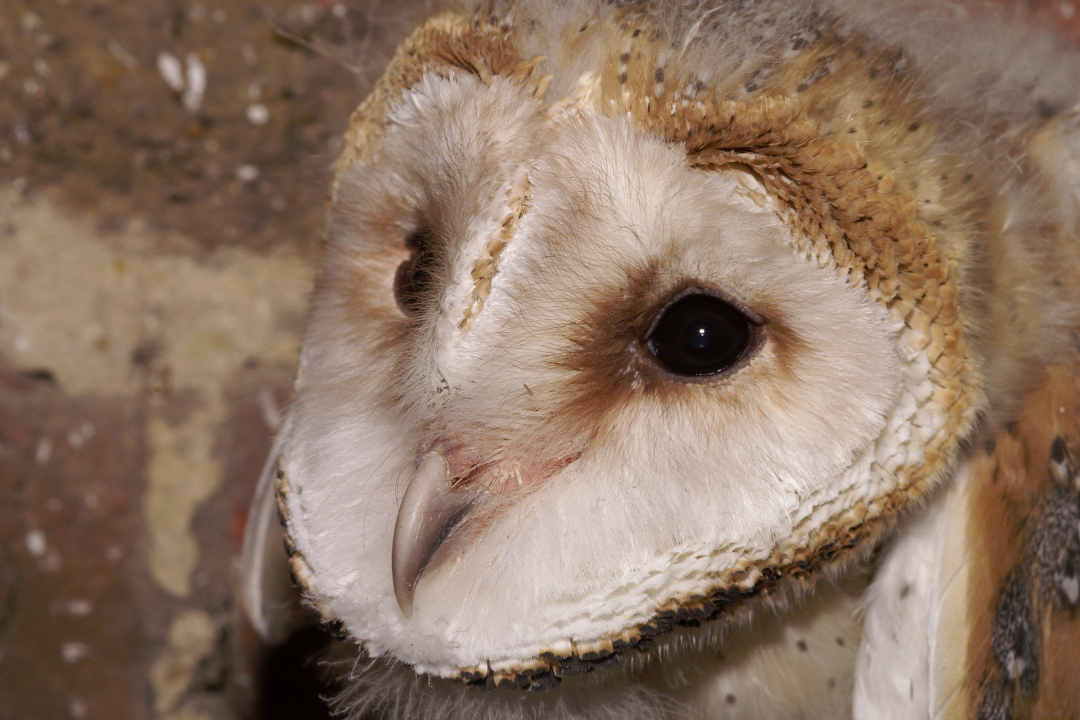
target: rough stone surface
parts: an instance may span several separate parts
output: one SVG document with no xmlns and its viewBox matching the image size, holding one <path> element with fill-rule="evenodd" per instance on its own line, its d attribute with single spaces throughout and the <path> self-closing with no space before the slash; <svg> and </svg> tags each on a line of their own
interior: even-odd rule
<svg viewBox="0 0 1080 720">
<path fill-rule="evenodd" d="M 139 1 L 8 0 L 0 4 L 0 720 L 324 718 L 317 696 L 323 688 L 307 659 L 326 639 L 307 629 L 279 649 L 262 648 L 240 616 L 234 596 L 234 564 L 252 492 L 280 410 L 288 400 L 333 162 L 349 114 L 426 2 L 341 4 L 331 2 L 154 0 Z M 1080 3 L 1055 1 L 1011 3 L 1080 39 Z"/>
<path fill-rule="evenodd" d="M 276 0 L 239 2 L 12 0 L 0 9 L 0 719 L 308 717 L 323 715 L 305 655 L 322 640 L 306 638 L 285 659 L 261 646 L 241 619 L 234 597 L 235 561 L 251 496 L 280 409 L 288 400 L 318 240 L 322 233 L 331 166 L 350 113 L 410 21 L 363 6 Z"/>
</svg>

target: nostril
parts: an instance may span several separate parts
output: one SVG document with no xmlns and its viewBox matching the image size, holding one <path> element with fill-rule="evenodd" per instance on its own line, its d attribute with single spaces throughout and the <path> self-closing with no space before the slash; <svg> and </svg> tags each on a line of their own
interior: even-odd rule
<svg viewBox="0 0 1080 720">
<path fill-rule="evenodd" d="M 405 240 L 405 246 L 411 250 L 409 259 L 401 263 L 396 272 L 393 285 L 395 299 L 399 308 L 405 315 L 414 315 L 420 312 L 425 296 L 430 292 L 433 280 L 433 271 L 436 257 L 431 248 L 430 234 L 426 230 L 422 229 L 410 233 Z"/>
</svg>

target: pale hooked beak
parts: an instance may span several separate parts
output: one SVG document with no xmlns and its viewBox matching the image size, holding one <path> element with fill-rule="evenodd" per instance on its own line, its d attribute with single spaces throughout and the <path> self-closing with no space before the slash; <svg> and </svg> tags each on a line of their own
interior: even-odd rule
<svg viewBox="0 0 1080 720">
<path fill-rule="evenodd" d="M 416 586 L 435 554 L 475 504 L 479 493 L 454 488 L 446 456 L 441 449 L 432 449 L 423 458 L 409 481 L 397 515 L 392 548 L 392 572 L 395 597 L 405 618 L 411 617 Z"/>
</svg>

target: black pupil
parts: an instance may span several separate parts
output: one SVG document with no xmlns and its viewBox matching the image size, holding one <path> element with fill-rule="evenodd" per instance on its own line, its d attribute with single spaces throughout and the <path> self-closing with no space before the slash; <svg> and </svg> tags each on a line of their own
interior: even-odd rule
<svg viewBox="0 0 1080 720">
<path fill-rule="evenodd" d="M 399 307 L 406 315 L 415 315 L 420 311 L 423 299 L 430 290 L 433 278 L 433 271 L 436 258 L 432 248 L 432 239 L 429 232 L 423 228 L 409 234 L 405 240 L 405 245 L 410 251 L 410 258 L 399 265 L 394 280 L 394 296 Z"/>
<path fill-rule="evenodd" d="M 737 362 L 750 344 L 752 323 L 743 313 L 725 301 L 704 292 L 686 295 L 665 308 L 646 341 L 647 347 L 661 364 L 673 374 L 692 376 L 712 375 L 728 368 Z"/>
</svg>

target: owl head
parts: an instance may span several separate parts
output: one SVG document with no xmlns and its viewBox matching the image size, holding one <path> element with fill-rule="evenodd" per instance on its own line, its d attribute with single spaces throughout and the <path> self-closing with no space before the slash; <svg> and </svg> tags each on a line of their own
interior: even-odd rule
<svg viewBox="0 0 1080 720">
<path fill-rule="evenodd" d="M 989 307 L 984 280 L 1004 273 L 975 250 L 1005 226 L 955 120 L 935 111 L 909 58 L 826 7 L 766 3 L 754 11 L 736 3 L 665 7 L 568 2 L 553 8 L 517 4 L 435 16 L 406 39 L 373 92 L 355 112 L 336 171 L 330 227 L 314 294 L 294 400 L 270 465 L 294 573 L 318 612 L 335 621 L 372 656 L 392 656 L 422 673 L 499 685 L 547 687 L 574 665 L 607 662 L 678 626 L 719 619 L 789 583 L 806 587 L 872 549 L 898 515 L 946 475 L 987 402 L 988 349 L 1022 298 Z"/>
</svg>

